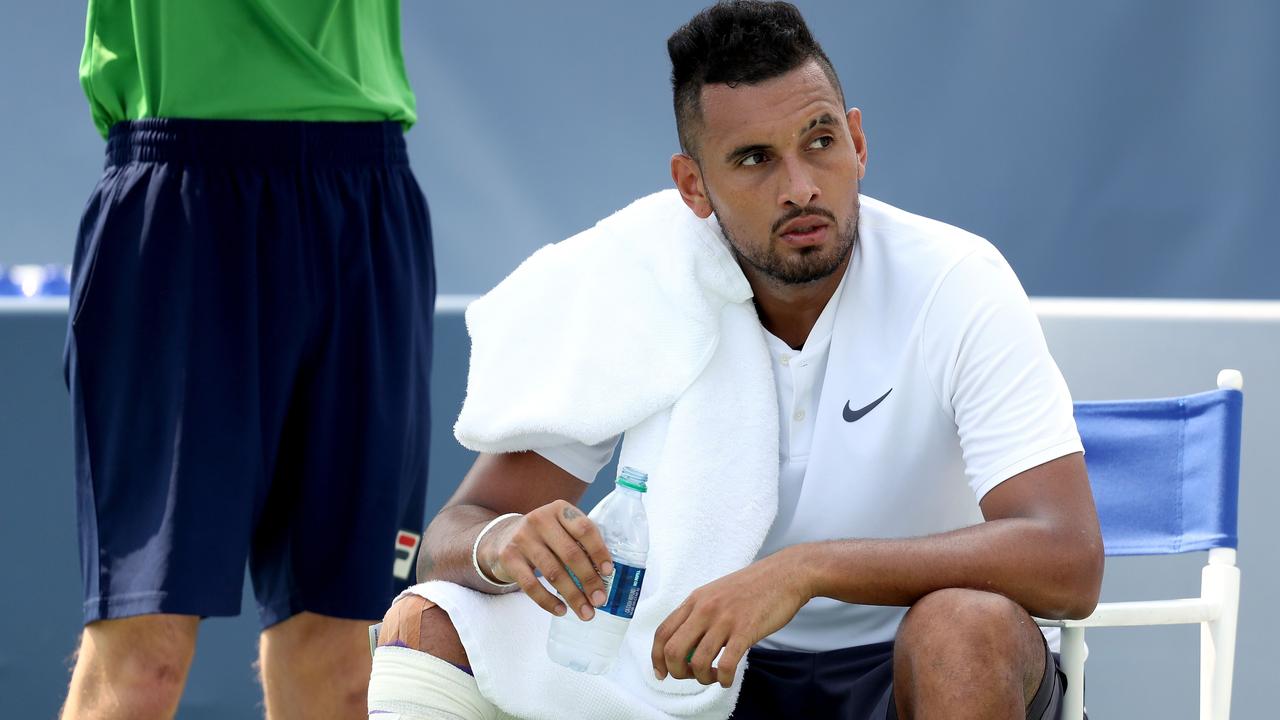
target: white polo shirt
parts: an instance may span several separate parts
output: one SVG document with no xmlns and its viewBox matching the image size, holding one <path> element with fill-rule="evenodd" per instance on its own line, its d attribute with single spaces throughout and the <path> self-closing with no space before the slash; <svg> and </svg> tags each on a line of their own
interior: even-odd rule
<svg viewBox="0 0 1280 720">
<path fill-rule="evenodd" d="M 1027 296 L 1001 255 L 987 241 L 950 226 L 862 197 L 859 244 L 847 272 L 799 351 L 766 332 L 773 363 L 779 414 L 779 509 L 758 556 L 763 557 L 792 544 L 843 538 L 905 538 L 948 531 L 984 521 L 978 503 L 991 488 L 1022 471 L 1082 449 L 1067 387 L 1050 355 Z M 845 603 L 828 598 L 814 598 L 783 628 L 758 644 L 766 648 L 815 652 L 892 640 L 906 609 Z M 596 446 L 564 445 L 537 452 L 588 483 L 611 458 L 616 438 Z"/>
</svg>

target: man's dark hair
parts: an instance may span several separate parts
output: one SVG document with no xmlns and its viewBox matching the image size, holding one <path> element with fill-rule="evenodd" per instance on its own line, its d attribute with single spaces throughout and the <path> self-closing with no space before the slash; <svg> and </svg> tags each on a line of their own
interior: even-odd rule
<svg viewBox="0 0 1280 720">
<path fill-rule="evenodd" d="M 740 83 L 754 84 L 780 76 L 815 59 L 844 103 L 841 85 L 827 56 L 812 36 L 798 9 L 788 2 L 763 2 L 759 0 L 731 0 L 718 3 L 703 10 L 669 37 L 667 45 L 672 64 L 672 87 L 677 130 L 682 150 L 695 158 L 697 153 L 696 133 L 701 122 L 701 91 L 706 84 L 726 84 L 732 87 Z"/>
</svg>

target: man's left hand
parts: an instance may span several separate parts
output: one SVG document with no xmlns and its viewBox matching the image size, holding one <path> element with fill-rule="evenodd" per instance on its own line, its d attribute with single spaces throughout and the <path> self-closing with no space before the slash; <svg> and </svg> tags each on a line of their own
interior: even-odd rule
<svg viewBox="0 0 1280 720">
<path fill-rule="evenodd" d="M 697 589 L 657 628 L 651 652 L 651 657 L 656 676 L 663 680 L 667 675 L 679 679 L 695 678 L 705 686 L 717 682 L 726 688 L 730 687 L 741 659 L 756 642 L 783 627 L 811 597 L 802 568 L 787 562 L 784 550 Z M 719 662 L 712 667 L 718 654 Z"/>
</svg>

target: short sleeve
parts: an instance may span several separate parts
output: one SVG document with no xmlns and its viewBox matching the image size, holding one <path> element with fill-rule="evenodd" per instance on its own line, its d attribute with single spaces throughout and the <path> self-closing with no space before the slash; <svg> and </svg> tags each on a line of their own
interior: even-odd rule
<svg viewBox="0 0 1280 720">
<path fill-rule="evenodd" d="M 589 445 L 575 442 L 534 450 L 540 455 L 586 483 L 591 483 L 612 457 L 620 436 L 615 436 L 595 445 Z"/>
<path fill-rule="evenodd" d="M 983 246 L 962 259 L 941 279 L 927 308 L 921 332 L 922 358 L 940 404 L 953 415 L 970 487 L 978 499 L 1006 479 L 1048 461 L 1083 450 L 1074 419 L 1071 396 L 1060 371 L 1049 352 L 1043 333 L 1026 293 L 1006 261 L 993 247 Z"/>
</svg>

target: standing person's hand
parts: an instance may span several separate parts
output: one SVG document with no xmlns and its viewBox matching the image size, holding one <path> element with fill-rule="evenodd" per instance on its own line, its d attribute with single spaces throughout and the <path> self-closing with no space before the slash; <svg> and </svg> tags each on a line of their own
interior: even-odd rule
<svg viewBox="0 0 1280 720">
<path fill-rule="evenodd" d="M 598 527 L 580 510 L 566 500 L 556 500 L 524 515 L 501 522 L 485 535 L 477 551 L 480 566 L 492 580 L 501 583 L 517 582 L 522 591 L 542 608 L 558 616 L 565 614 L 565 604 L 546 589 L 534 573 L 539 572 L 560 594 L 581 619 L 590 620 L 595 609 L 607 600 L 603 578 L 613 573 L 611 558 Z M 582 585 L 576 585 L 570 571 Z"/>
</svg>

